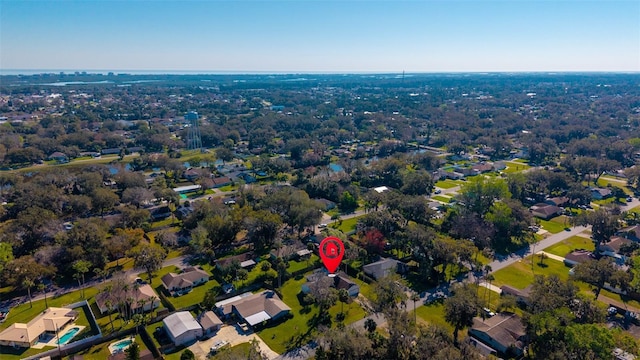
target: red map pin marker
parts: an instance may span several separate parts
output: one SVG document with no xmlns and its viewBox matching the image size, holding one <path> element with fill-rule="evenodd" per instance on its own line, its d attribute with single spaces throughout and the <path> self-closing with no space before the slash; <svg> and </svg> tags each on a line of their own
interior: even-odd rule
<svg viewBox="0 0 640 360">
<path fill-rule="evenodd" d="M 322 240 L 319 246 L 319 254 L 325 266 L 329 272 L 331 274 L 335 273 L 343 257 L 344 253 L 344 244 L 340 239 L 336 237 L 331 236 Z"/>
</svg>

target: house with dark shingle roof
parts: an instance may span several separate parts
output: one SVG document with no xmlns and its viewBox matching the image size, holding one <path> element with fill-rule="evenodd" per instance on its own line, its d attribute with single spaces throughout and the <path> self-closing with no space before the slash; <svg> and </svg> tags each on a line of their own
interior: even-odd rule
<svg viewBox="0 0 640 360">
<path fill-rule="evenodd" d="M 469 336 L 496 350 L 500 354 L 510 357 L 518 357 L 523 355 L 526 342 L 526 332 L 521 318 L 515 314 L 511 313 L 500 313 L 484 320 L 481 318 L 474 318 L 472 327 L 468 332 Z"/>
<path fill-rule="evenodd" d="M 605 199 L 612 196 L 612 192 L 610 189 L 604 188 L 590 188 L 592 198 L 596 200 L 600 200 Z"/>
<path fill-rule="evenodd" d="M 533 216 L 546 220 L 550 219 L 557 216 L 562 213 L 562 209 L 557 206 L 545 203 L 538 203 L 530 207 L 530 211 Z"/>
</svg>

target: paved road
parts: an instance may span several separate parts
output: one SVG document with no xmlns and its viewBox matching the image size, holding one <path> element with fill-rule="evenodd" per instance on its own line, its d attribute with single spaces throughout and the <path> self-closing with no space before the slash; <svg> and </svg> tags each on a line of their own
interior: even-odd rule
<svg viewBox="0 0 640 360">
<path fill-rule="evenodd" d="M 497 259 L 489 263 L 493 272 L 504 268 L 532 254 L 537 250 L 542 250 L 578 234 L 588 229 L 588 227 L 582 226 L 572 227 L 570 231 L 564 231 L 550 236 L 529 247 L 520 250 L 508 256 Z"/>
</svg>

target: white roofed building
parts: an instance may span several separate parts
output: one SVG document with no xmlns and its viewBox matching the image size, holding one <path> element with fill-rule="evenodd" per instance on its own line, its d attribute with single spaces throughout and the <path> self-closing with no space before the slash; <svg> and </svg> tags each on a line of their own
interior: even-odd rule
<svg viewBox="0 0 640 360">
<path fill-rule="evenodd" d="M 166 317 L 163 321 L 163 325 L 169 337 L 174 344 L 174 345 L 178 346 L 190 343 L 195 341 L 203 335 L 203 330 L 201 326 L 188 311 L 180 311 L 182 312 L 177 312 Z"/>
</svg>

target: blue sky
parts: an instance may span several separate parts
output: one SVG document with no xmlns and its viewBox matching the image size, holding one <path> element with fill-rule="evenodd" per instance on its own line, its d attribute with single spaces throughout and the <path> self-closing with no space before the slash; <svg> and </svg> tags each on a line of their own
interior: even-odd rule
<svg viewBox="0 0 640 360">
<path fill-rule="evenodd" d="M 0 0 L 0 69 L 138 70 L 270 72 L 393 72 L 524 71 L 640 71 L 640 1 L 526 0 L 494 1 L 473 0 L 355 1 L 204 1 L 104 1 L 50 1 Z"/>
</svg>

